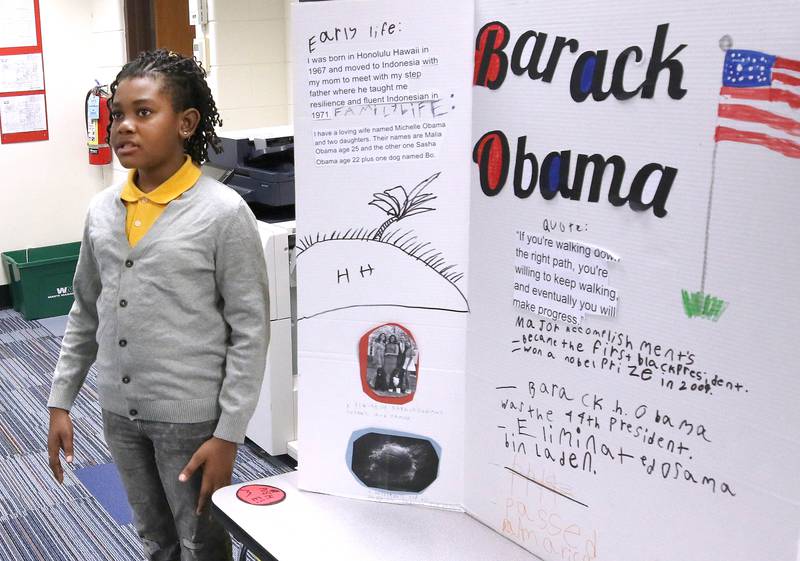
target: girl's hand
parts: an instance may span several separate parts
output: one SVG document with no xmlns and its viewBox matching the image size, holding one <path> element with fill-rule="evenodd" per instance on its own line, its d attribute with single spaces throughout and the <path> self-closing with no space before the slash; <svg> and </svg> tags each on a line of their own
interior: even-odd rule
<svg viewBox="0 0 800 561">
<path fill-rule="evenodd" d="M 197 507 L 196 514 L 200 515 L 205 508 L 211 496 L 217 489 L 231 484 L 233 467 L 237 450 L 237 443 L 213 437 L 202 444 L 179 475 L 179 481 L 184 482 L 188 481 L 197 469 L 202 467 L 202 482 Z"/>
<path fill-rule="evenodd" d="M 63 409 L 55 408 L 50 408 L 50 415 L 48 437 L 48 445 L 49 465 L 55 478 L 59 483 L 63 483 L 63 469 L 58 455 L 63 448 L 67 463 L 72 463 L 73 459 L 73 427 L 69 412 Z"/>
</svg>

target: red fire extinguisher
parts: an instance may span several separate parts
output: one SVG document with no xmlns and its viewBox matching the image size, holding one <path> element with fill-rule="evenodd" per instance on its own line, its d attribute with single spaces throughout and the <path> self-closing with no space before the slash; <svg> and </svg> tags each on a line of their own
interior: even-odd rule
<svg viewBox="0 0 800 561">
<path fill-rule="evenodd" d="M 87 132 L 87 144 L 89 152 L 89 163 L 93 165 L 104 165 L 112 162 L 112 152 L 109 144 L 107 132 L 110 118 L 110 113 L 107 103 L 110 96 L 105 87 L 98 84 L 87 92 L 86 96 L 85 109 Z"/>
</svg>

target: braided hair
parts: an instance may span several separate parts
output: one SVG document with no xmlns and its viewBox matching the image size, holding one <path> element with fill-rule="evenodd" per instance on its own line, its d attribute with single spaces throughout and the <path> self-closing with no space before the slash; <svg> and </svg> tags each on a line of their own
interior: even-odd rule
<svg viewBox="0 0 800 561">
<path fill-rule="evenodd" d="M 124 79 L 140 77 L 162 77 L 165 86 L 171 94 L 173 107 L 176 111 L 182 111 L 188 108 L 196 108 L 200 114 L 200 119 L 197 127 L 192 136 L 184 142 L 184 150 L 197 165 L 202 164 L 207 158 L 209 144 L 216 154 L 221 151 L 221 143 L 214 130 L 215 125 L 221 126 L 222 122 L 209 87 L 205 81 L 206 73 L 199 61 L 194 58 L 187 58 L 177 53 L 163 49 L 140 53 L 134 60 L 125 64 L 110 86 L 111 96 L 107 101 L 110 108 L 119 83 Z M 110 138 L 111 123 L 108 124 L 108 134 Z"/>
</svg>

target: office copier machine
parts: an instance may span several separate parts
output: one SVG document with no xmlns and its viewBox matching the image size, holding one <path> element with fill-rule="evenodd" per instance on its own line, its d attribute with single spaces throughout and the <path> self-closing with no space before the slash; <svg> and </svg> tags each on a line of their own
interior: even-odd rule
<svg viewBox="0 0 800 561">
<path fill-rule="evenodd" d="M 224 151 L 218 155 L 209 149 L 209 162 L 203 166 L 203 172 L 229 186 L 242 196 L 256 215 L 269 278 L 270 323 L 270 342 L 263 384 L 258 404 L 246 432 L 247 437 L 271 455 L 289 454 L 296 458 L 297 411 L 296 382 L 296 288 L 294 269 L 294 242 L 295 238 L 294 199 L 293 132 L 289 126 L 237 131 L 218 132 Z"/>
<path fill-rule="evenodd" d="M 296 285 L 294 269 L 294 252 L 295 222 L 289 221 L 271 224 L 263 221 L 257 221 L 268 271 L 270 310 L 270 342 L 265 373 L 260 398 L 247 430 L 246 436 L 271 455 L 290 454 L 296 458 L 296 448 L 288 444 L 296 440 L 297 429 L 296 358 Z"/>
</svg>

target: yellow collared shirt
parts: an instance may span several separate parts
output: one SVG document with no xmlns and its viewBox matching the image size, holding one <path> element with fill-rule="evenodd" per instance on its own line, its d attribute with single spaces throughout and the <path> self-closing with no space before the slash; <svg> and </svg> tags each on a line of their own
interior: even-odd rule
<svg viewBox="0 0 800 561">
<path fill-rule="evenodd" d="M 177 198 L 193 186 L 201 175 L 200 168 L 193 163 L 191 159 L 187 154 L 183 165 L 173 175 L 151 192 L 147 193 L 141 192 L 135 184 L 136 169 L 129 171 L 127 180 L 121 192 L 121 198 L 124 202 L 127 211 L 126 220 L 126 233 L 130 246 L 134 247 L 149 230 L 165 209 L 168 203 Z"/>
</svg>

